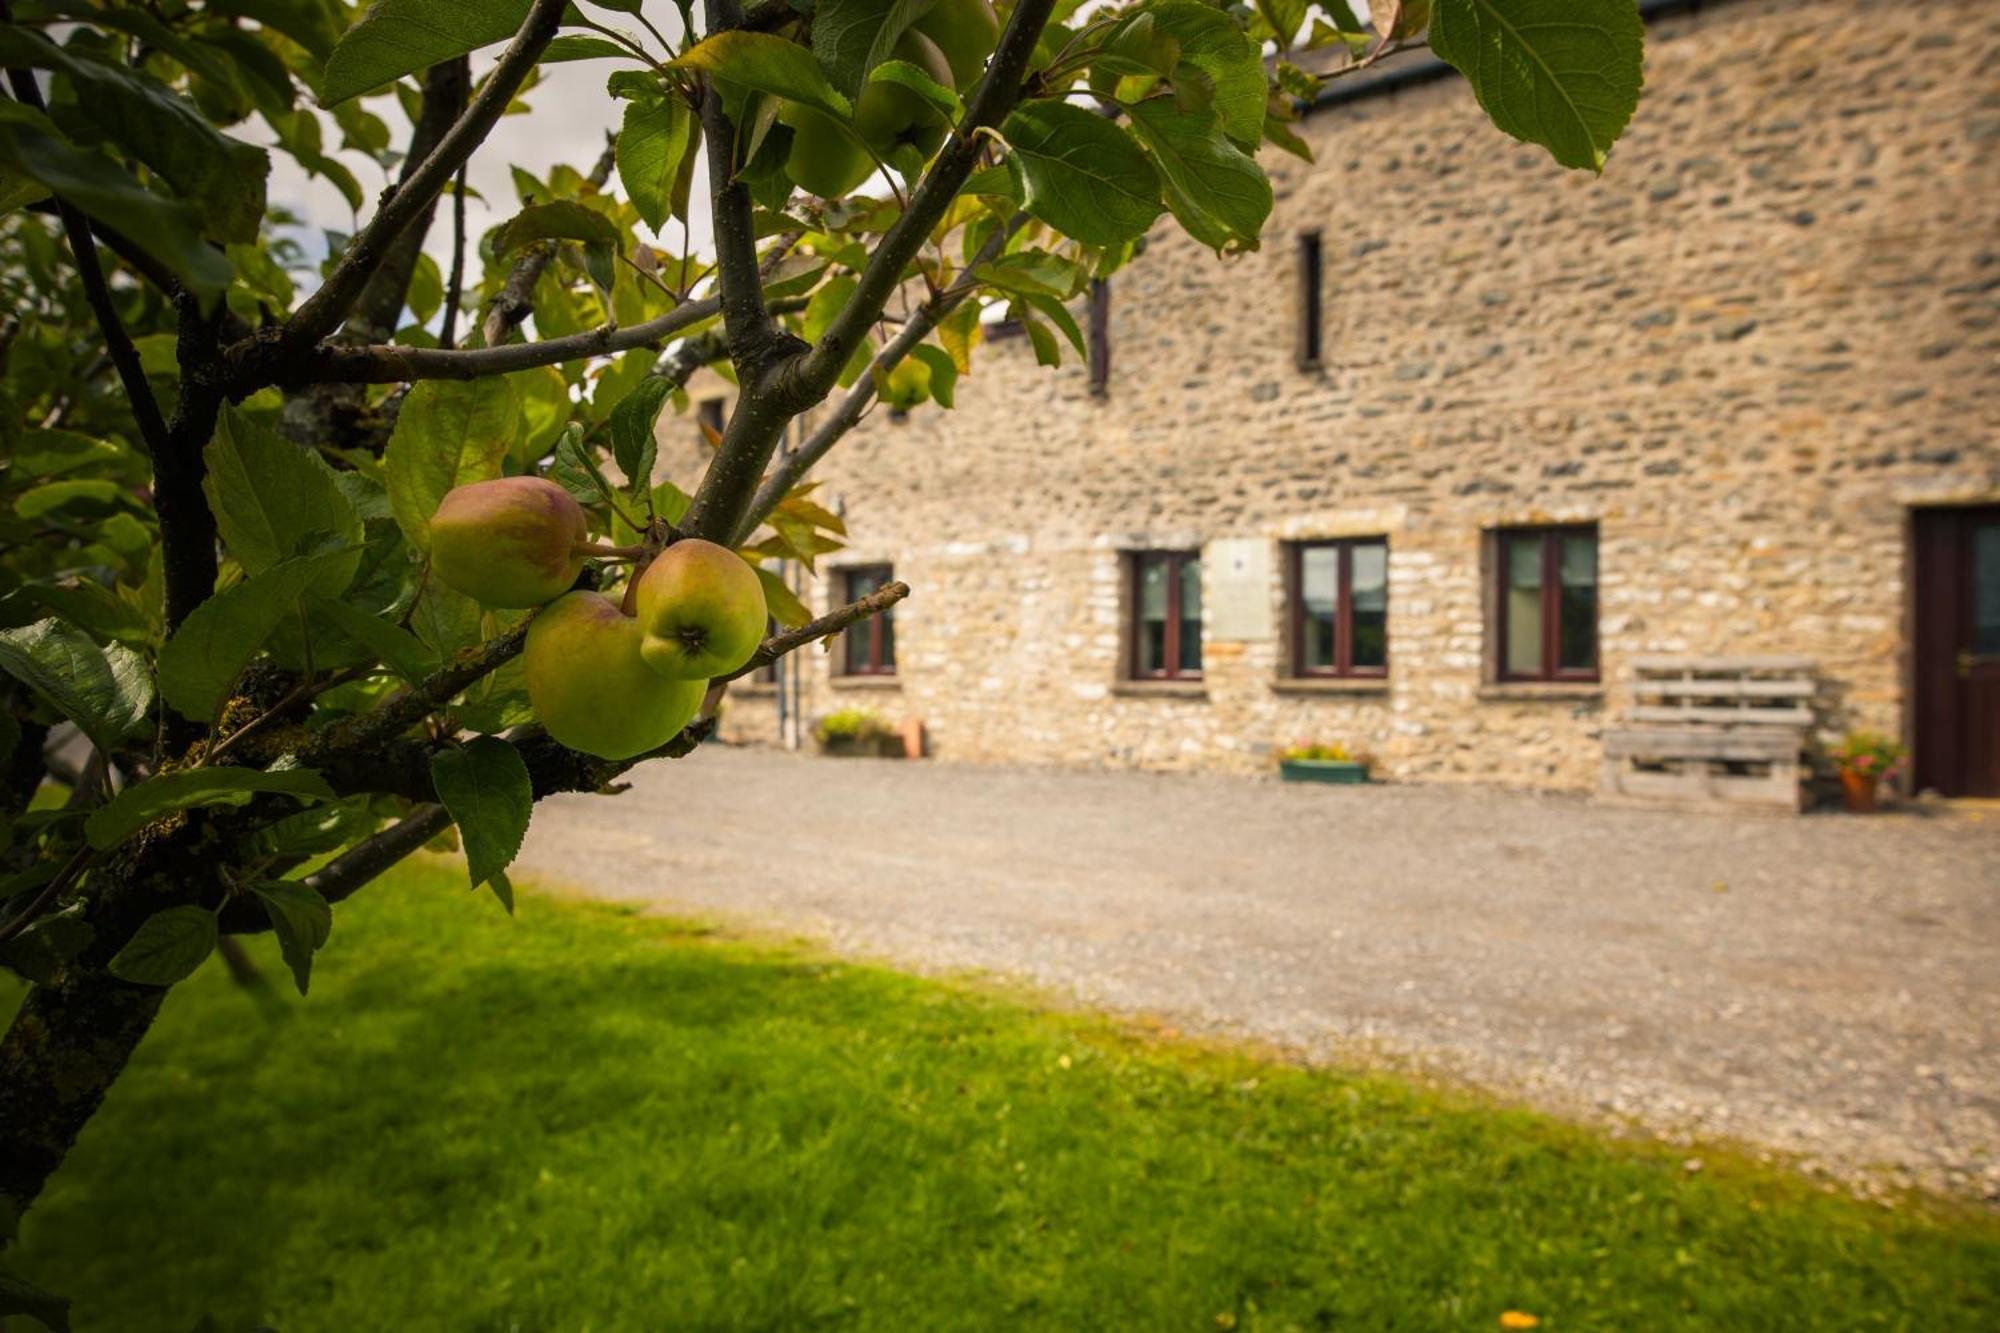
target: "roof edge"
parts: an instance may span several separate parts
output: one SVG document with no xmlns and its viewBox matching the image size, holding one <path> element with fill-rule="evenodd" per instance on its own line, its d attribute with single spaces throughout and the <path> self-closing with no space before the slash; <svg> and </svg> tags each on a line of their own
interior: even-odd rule
<svg viewBox="0 0 2000 1333">
<path fill-rule="evenodd" d="M 1330 107 L 1367 100 L 1436 81 L 1455 72 L 1452 66 L 1428 51 L 1407 63 L 1384 65 L 1349 78 L 1336 78 L 1325 85 L 1317 97 L 1301 109 L 1308 114 Z M 1690 15 L 1725 4 L 1731 0 L 1642 0 L 1639 13 L 1648 25 L 1661 20 Z"/>
</svg>

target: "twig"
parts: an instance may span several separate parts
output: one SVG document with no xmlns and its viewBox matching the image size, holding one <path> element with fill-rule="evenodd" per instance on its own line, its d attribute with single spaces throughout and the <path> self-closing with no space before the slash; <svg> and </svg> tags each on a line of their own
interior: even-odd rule
<svg viewBox="0 0 2000 1333">
<path fill-rule="evenodd" d="M 466 197 L 468 165 L 462 162 L 455 178 L 453 216 L 453 248 L 439 340 L 440 349 L 450 350 L 455 347 L 459 308 L 463 298 L 463 282 L 467 239 L 466 218 Z"/>
<path fill-rule="evenodd" d="M 553 245 L 537 245 L 531 247 L 517 262 L 486 315 L 482 328 L 482 342 L 487 347 L 498 346 L 511 330 L 524 322 L 533 311 L 533 291 L 554 255 Z M 607 144 L 588 177 L 591 184 L 600 189 L 606 184 L 615 165 L 615 141 L 607 134 Z"/>
<path fill-rule="evenodd" d="M 60 897 L 84 872 L 95 858 L 95 852 L 86 844 L 78 849 L 49 882 L 19 913 L 0 926 L 0 945 L 4 945 L 22 933 L 37 920 L 41 918 Z"/>
<path fill-rule="evenodd" d="M 749 674 L 806 645 L 837 633 L 858 622 L 880 614 L 907 597 L 911 591 L 906 583 L 896 581 L 884 585 L 870 594 L 803 625 L 766 638 L 743 666 L 727 675 L 715 678 L 717 683 L 728 682 Z"/>
<path fill-rule="evenodd" d="M 684 329 L 718 313 L 718 303 L 712 298 L 685 303 L 651 320 L 623 328 L 611 325 L 560 338 L 451 350 L 385 345 L 357 347 L 322 344 L 308 351 L 295 378 L 308 383 L 390 383 L 432 379 L 469 380 L 659 344 Z M 248 389 L 261 368 L 243 362 L 238 368 L 245 378 L 233 382 L 235 387 Z"/>
<path fill-rule="evenodd" d="M 781 503 L 787 493 L 859 420 L 877 395 L 878 376 L 893 369 L 982 283 L 977 271 L 1000 255 L 1008 241 L 1029 219 L 1022 211 L 994 231 L 952 285 L 916 309 L 871 364 L 870 370 L 849 389 L 840 403 L 799 448 L 788 456 L 763 480 L 734 535 L 733 542 L 739 544 Z"/>
<path fill-rule="evenodd" d="M 464 112 L 429 157 L 384 201 L 373 218 L 353 240 L 327 279 L 297 310 L 283 328 L 277 341 L 280 360 L 297 356 L 333 332 L 344 319 L 391 243 L 428 207 L 447 182 L 490 133 L 558 30 L 567 0 L 535 0 L 523 24 Z"/>
<path fill-rule="evenodd" d="M 110 296 L 90 222 L 84 213 L 59 195 L 54 200 L 65 233 L 75 257 L 86 299 L 97 321 L 111 359 L 118 372 L 147 451 L 157 459 L 165 455 L 169 443 L 166 420 L 148 382 L 136 348 L 125 329 Z M 45 110 L 45 102 L 31 70 L 8 69 L 8 79 L 18 101 L 38 111 Z M 11 8 L 0 2 L 0 20 L 11 21 Z"/>
<path fill-rule="evenodd" d="M 506 633 L 464 653 L 406 693 L 391 699 L 375 710 L 329 730 L 303 759 L 307 766 L 313 766 L 315 757 L 334 752 L 363 753 L 389 740 L 445 704 L 469 686 L 517 656 L 524 648 L 527 626 L 527 621 Z"/>
</svg>

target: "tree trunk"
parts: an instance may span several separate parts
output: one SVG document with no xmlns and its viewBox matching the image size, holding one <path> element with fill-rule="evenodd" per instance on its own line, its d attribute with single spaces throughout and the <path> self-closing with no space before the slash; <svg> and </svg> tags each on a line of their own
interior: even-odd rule
<svg viewBox="0 0 2000 1333">
<path fill-rule="evenodd" d="M 101 971 L 68 970 L 57 984 L 33 986 L 0 1045 L 0 1211 L 17 1217 L 33 1203 L 117 1078 L 157 1015 L 167 989 L 123 982 Z"/>
</svg>

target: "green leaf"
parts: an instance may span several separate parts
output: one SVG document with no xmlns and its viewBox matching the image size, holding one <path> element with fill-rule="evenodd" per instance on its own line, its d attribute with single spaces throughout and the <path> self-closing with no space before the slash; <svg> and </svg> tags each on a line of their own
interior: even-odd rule
<svg viewBox="0 0 2000 1333">
<path fill-rule="evenodd" d="M 1019 108 L 1006 121 L 1003 133 L 1012 150 L 1008 160 L 1020 171 L 1025 190 L 1025 207 L 1031 214 L 1084 244 L 1112 247 L 1144 234 L 1161 211 L 1159 176 L 1144 151 L 1120 126 L 1081 107 L 1061 102 L 1035 102 Z"/>
<path fill-rule="evenodd" d="M 1633 0 L 1436 0 L 1430 22 L 1429 43 L 1434 52 L 1465 75 L 1482 107 L 1500 129 L 1517 139 L 1545 146 L 1562 166 L 1599 171 L 1636 108 L 1643 80 L 1644 25 Z"/>
<path fill-rule="evenodd" d="M 58 72 L 70 82 L 76 110 L 114 144 L 159 174 L 179 197 L 198 206 L 210 234 L 223 242 L 255 242 L 265 207 L 265 184 L 270 166 L 267 152 L 219 133 L 195 105 L 144 74 L 75 54 L 30 30 L 0 26 L 0 60 L 12 66 L 32 65 Z"/>
<path fill-rule="evenodd" d="M 813 53 L 828 73 L 834 85 L 849 97 L 856 96 L 871 70 L 883 61 L 900 37 L 929 6 L 929 0 L 820 0 L 814 11 L 811 39 Z"/>
<path fill-rule="evenodd" d="M 670 64 L 667 68 L 694 69 L 753 91 L 767 93 L 826 112 L 845 124 L 852 118 L 852 107 L 847 97 L 830 84 L 812 52 L 790 40 L 770 34 L 733 30 L 709 36 Z"/>
<path fill-rule="evenodd" d="M 948 126 L 955 124 L 965 113 L 963 101 L 954 90 L 937 82 L 915 64 L 901 60 L 888 60 L 874 67 L 869 76 L 869 82 L 899 85 L 915 93 L 935 111 L 940 122 Z"/>
<path fill-rule="evenodd" d="M 198 906 L 182 906 L 157 913 L 145 922 L 126 945 L 109 961 L 109 971 L 120 979 L 137 984 L 171 986 L 191 975 L 215 948 L 219 935 L 216 914 Z"/>
<path fill-rule="evenodd" d="M 158 662 L 160 692 L 174 709 L 193 721 L 208 722 L 231 686 L 284 618 L 296 612 L 306 591 L 326 585 L 331 571 L 353 560 L 352 550 L 341 548 L 286 560 L 264 572 L 213 595 L 196 608 L 163 647 Z"/>
<path fill-rule="evenodd" d="M 0 667 L 79 727 L 103 753 L 110 753 L 124 740 L 138 733 L 153 704 L 154 687 L 144 659 L 119 643 L 102 647 L 80 630 L 51 617 L 25 626 L 0 630 Z"/>
<path fill-rule="evenodd" d="M 169 813 L 193 807 L 218 805 L 241 806 L 262 792 L 328 800 L 335 794 L 322 777 L 314 770 L 295 768 L 266 772 L 234 766 L 172 770 L 127 787 L 106 804 L 92 811 L 85 823 L 86 837 L 92 847 L 102 850 L 116 846 L 153 821 Z"/>
<path fill-rule="evenodd" d="M 423 253 L 418 256 L 406 293 L 406 304 L 413 319 L 419 324 L 427 324 L 442 306 L 445 294 L 443 278 L 437 263 L 429 254 Z"/>
<path fill-rule="evenodd" d="M 1308 7 L 1307 0 L 1256 0 L 1256 8 L 1273 30 L 1281 51 L 1290 46 L 1304 21 Z"/>
<path fill-rule="evenodd" d="M 526 18 L 532 0 L 377 0 L 342 37 L 327 60 L 319 95 L 320 105 L 328 107 L 430 66 L 513 36 Z"/>
<path fill-rule="evenodd" d="M 71 1333 L 68 1314 L 71 1301 L 43 1290 L 10 1273 L 0 1270 L 0 1320 L 15 1315 L 22 1315 L 35 1320 L 52 1333 Z"/>
<path fill-rule="evenodd" d="M 930 372 L 929 391 L 932 398 L 942 407 L 948 410 L 954 408 L 955 383 L 958 375 L 957 366 L 950 354 L 942 348 L 928 344 L 921 344 L 911 349 L 910 355 L 925 364 Z"/>
<path fill-rule="evenodd" d="M 79 955 L 95 941 L 95 929 L 84 919 L 85 903 L 73 902 L 66 907 L 40 918 L 0 949 L 0 960 L 30 980 L 43 984 L 53 982 L 66 964 Z"/>
<path fill-rule="evenodd" d="M 53 614 L 101 638 L 114 639 L 141 645 L 149 639 L 149 626 L 137 610 L 104 585 L 81 578 L 70 585 L 29 585 L 22 590 L 24 595 Z"/>
<path fill-rule="evenodd" d="M 271 922 L 285 962 L 293 974 L 298 991 L 303 996 L 307 994 L 313 956 L 328 940 L 332 924 L 332 908 L 320 893 L 301 881 L 285 880 L 252 886 L 252 891 L 262 903 Z"/>
<path fill-rule="evenodd" d="M 308 600 L 312 617 L 329 620 L 334 627 L 354 640 L 409 683 L 415 685 L 440 668 L 441 659 L 417 638 L 388 619 L 348 603 L 325 597 L 313 597 Z"/>
<path fill-rule="evenodd" d="M 227 258 L 206 241 L 201 211 L 188 201 L 166 199 L 142 186 L 129 171 L 102 154 L 79 150 L 57 133 L 45 117 L 20 104 L 0 99 L 0 166 L 33 177 L 89 215 L 116 226 L 134 245 L 158 261 L 198 294 L 211 295 L 228 287 L 233 273 Z"/>
<path fill-rule="evenodd" d="M 507 378 L 516 387 L 521 409 L 521 424 L 510 451 L 511 472 L 532 473 L 559 439 L 573 409 L 568 382 L 554 366 L 545 366 L 511 374 Z"/>
<path fill-rule="evenodd" d="M 581 505 L 590 506 L 604 503 L 615 493 L 601 473 L 591 455 L 591 447 L 584 443 L 582 428 L 573 424 L 565 430 L 555 449 L 548 476 L 572 495 Z"/>
<path fill-rule="evenodd" d="M 103 505 L 116 502 L 121 490 L 115 482 L 97 479 L 73 479 L 45 483 L 22 492 L 15 500 L 15 514 L 25 520 L 35 520 L 72 503 L 81 501 Z"/>
<path fill-rule="evenodd" d="M 202 452 L 208 472 L 202 484 L 222 538 L 247 573 L 255 575 L 307 550 L 318 539 L 332 538 L 355 549 L 346 562 L 331 562 L 316 592 L 335 596 L 349 584 L 361 560 L 362 521 L 336 480 L 333 470 L 313 451 L 294 445 L 235 409 L 225 405 L 214 435 Z"/>
<path fill-rule="evenodd" d="M 616 246 L 621 238 L 618 228 L 607 216 L 578 202 L 567 200 L 558 200 L 527 206 L 495 230 L 491 241 L 494 254 L 503 258 L 538 240 L 567 239 L 585 243 Z"/>
<path fill-rule="evenodd" d="M 840 274 L 831 278 L 813 294 L 801 316 L 801 337 L 808 343 L 817 344 L 831 325 L 834 319 L 849 303 L 858 289 L 858 280 L 850 274 Z"/>
<path fill-rule="evenodd" d="M 1263 226 L 1273 207 L 1273 192 L 1267 176 L 1252 156 L 1240 150 L 1222 130 L 1219 119 L 1211 112 L 1180 111 L 1170 99 L 1158 97 L 1128 108 L 1135 133 L 1151 152 L 1165 182 L 1165 196 L 1170 209 L 1192 237 L 1218 251 L 1255 248 Z"/>
<path fill-rule="evenodd" d="M 1262 136 L 1268 97 L 1267 78 L 1260 50 L 1226 13 L 1191 0 L 1168 0 L 1149 9 L 1157 29 L 1179 43 L 1181 59 L 1206 74 L 1215 87 L 1211 108 L 1220 119 L 1225 133 L 1247 151 L 1254 151 Z"/>
<path fill-rule="evenodd" d="M 692 150 L 696 121 L 691 111 L 677 96 L 639 98 L 627 106 L 615 147 L 615 158 L 620 181 L 642 220 L 657 234 L 670 216 L 678 216 L 685 208 L 676 208 L 676 185 L 685 158 Z"/>
<path fill-rule="evenodd" d="M 768 609 L 773 617 L 784 627 L 793 628 L 806 624 L 813 618 L 811 612 L 786 583 L 775 573 L 757 565 L 756 571 L 763 588 Z"/>
<path fill-rule="evenodd" d="M 575 34 L 564 34 L 553 39 L 543 53 L 542 63 L 549 64 L 607 58 L 634 59 L 633 53 L 617 43 L 603 37 Z"/>
<path fill-rule="evenodd" d="M 384 469 L 390 503 L 396 522 L 412 545 L 423 552 L 429 549 L 428 524 L 446 493 L 458 485 L 498 477 L 521 416 L 517 392 L 505 376 L 468 381 L 423 381 L 412 389 L 403 404 L 385 454 Z"/>
<path fill-rule="evenodd" d="M 492 245 L 495 255 L 503 257 L 539 240 L 573 240 L 582 244 L 587 273 L 599 287 L 609 292 L 615 283 L 615 258 L 623 239 L 617 225 L 604 215 L 576 201 L 561 200 L 528 206 L 493 232 Z"/>
<path fill-rule="evenodd" d="M 411 628 L 424 646 L 441 659 L 461 650 L 481 643 L 481 610 L 477 603 L 435 578 L 426 580 L 411 617 Z"/>
<path fill-rule="evenodd" d="M 673 384 L 664 377 L 650 376 L 612 408 L 610 419 L 613 456 L 635 495 L 649 492 L 657 451 L 655 424 L 662 407 L 673 391 Z"/>
<path fill-rule="evenodd" d="M 514 746 L 497 737 L 482 736 L 457 749 L 442 751 L 432 758 L 431 770 L 438 797 L 459 827 L 463 839 L 472 886 L 476 888 L 507 868 L 518 853 L 532 814 L 533 792 L 529 771 Z"/>
</svg>

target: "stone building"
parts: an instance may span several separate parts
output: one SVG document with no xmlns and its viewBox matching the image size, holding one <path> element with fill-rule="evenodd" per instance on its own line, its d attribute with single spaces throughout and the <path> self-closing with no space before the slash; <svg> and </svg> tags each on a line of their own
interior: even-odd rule
<svg viewBox="0 0 2000 1333">
<path fill-rule="evenodd" d="M 1278 199 L 1260 252 L 1223 261 L 1165 224 L 1104 294 L 1108 365 L 1039 369 L 1025 339 L 989 341 L 951 411 L 876 412 L 826 459 L 822 497 L 845 515 L 853 543 L 802 585 L 818 610 L 886 571 L 912 585 L 891 632 L 799 656 L 792 680 L 731 690 L 725 734 L 783 741 L 831 710 L 864 705 L 894 724 L 920 718 L 936 759 L 1256 771 L 1296 739 L 1339 741 L 1370 754 L 1385 777 L 1585 789 L 1596 783 L 1602 730 L 1628 702 L 1635 654 L 1802 654 L 1822 680 L 1825 730 L 1872 727 L 1913 741 L 1918 785 L 2000 795 L 2000 89 L 2000 8 L 1983 0 L 1712 0 L 1651 5 L 1646 95 L 1603 177 L 1567 172 L 1491 128 L 1462 82 L 1407 63 L 1368 83 L 1341 81 L 1300 126 L 1317 165 L 1267 152 Z"/>
</svg>

